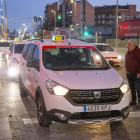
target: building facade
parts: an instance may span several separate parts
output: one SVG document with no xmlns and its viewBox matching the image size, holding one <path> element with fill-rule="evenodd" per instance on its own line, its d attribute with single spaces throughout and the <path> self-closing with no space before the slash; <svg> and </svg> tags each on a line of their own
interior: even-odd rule
<svg viewBox="0 0 140 140">
<path fill-rule="evenodd" d="M 102 7 L 96 6 L 95 9 L 95 25 L 98 26 L 103 26 L 110 25 L 114 22 L 112 21 L 116 21 L 116 5 L 108 6 L 109 5 L 105 5 Z M 130 5 L 120 6 L 119 4 L 118 9 L 118 19 L 122 21 L 127 20 L 140 20 L 140 12 L 137 12 L 136 9 L 136 5 Z"/>
<path fill-rule="evenodd" d="M 73 25 L 75 27 L 80 27 L 84 25 L 89 26 L 94 26 L 95 24 L 95 9 L 90 3 L 85 0 L 85 4 L 84 6 L 85 10 L 84 14 L 83 11 L 83 1 L 65 0 L 60 0 L 60 1 L 55 3 L 49 4 L 48 3 L 44 12 L 45 16 L 45 29 L 48 30 L 53 30 L 53 27 L 55 27 L 55 23 L 56 23 L 56 27 L 60 27 L 67 28 L 71 25 Z M 58 19 L 58 15 L 61 15 L 61 19 Z M 83 14 L 85 18 L 83 22 Z"/>
</svg>

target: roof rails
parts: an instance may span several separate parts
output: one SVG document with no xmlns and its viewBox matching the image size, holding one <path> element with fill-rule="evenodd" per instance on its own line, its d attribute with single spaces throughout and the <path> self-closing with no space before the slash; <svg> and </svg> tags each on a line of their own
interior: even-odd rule
<svg viewBox="0 0 140 140">
<path fill-rule="evenodd" d="M 43 42 L 44 42 L 43 39 L 31 39 L 27 41 L 33 41 L 37 40 Z"/>
</svg>

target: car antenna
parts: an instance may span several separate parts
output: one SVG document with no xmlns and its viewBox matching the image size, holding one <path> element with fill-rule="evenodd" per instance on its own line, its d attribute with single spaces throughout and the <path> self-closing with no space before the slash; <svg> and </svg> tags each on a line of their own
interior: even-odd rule
<svg viewBox="0 0 140 140">
<path fill-rule="evenodd" d="M 71 45 L 70 42 L 66 39 L 69 44 L 70 45 Z"/>
</svg>

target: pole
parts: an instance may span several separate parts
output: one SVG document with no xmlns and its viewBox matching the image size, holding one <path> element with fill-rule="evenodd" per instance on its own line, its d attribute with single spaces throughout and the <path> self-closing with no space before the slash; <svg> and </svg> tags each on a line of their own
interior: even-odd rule
<svg viewBox="0 0 140 140">
<path fill-rule="evenodd" d="M 3 19 L 2 16 L 3 18 L 2 9 L 2 0 L 1 1 L 1 12 L 2 24 L 2 37 L 3 35 Z"/>
<path fill-rule="evenodd" d="M 7 30 L 7 11 L 6 0 L 5 1 L 5 15 L 6 27 L 6 33 L 5 31 L 6 35 L 6 41 L 8 39 Z"/>
<path fill-rule="evenodd" d="M 35 20 L 34 22 L 34 37 L 35 35 Z"/>
<path fill-rule="evenodd" d="M 54 14 L 55 22 L 55 33 L 56 31 L 56 12 L 54 10 Z"/>
<path fill-rule="evenodd" d="M 44 29 L 43 24 L 44 26 L 43 21 L 43 15 L 42 18 L 42 31 L 43 35 L 42 33 L 43 40 L 44 38 Z"/>
<path fill-rule="evenodd" d="M 75 40 L 76 38 L 76 26 L 77 28 L 76 21 L 76 1 L 74 2 L 75 6 Z"/>
<path fill-rule="evenodd" d="M 117 0 L 116 11 L 116 48 L 117 50 L 118 42 L 117 43 L 118 36 L 118 0 Z"/>
<path fill-rule="evenodd" d="M 30 22 L 29 24 L 29 29 L 28 38 L 29 40 L 30 30 Z"/>
</svg>

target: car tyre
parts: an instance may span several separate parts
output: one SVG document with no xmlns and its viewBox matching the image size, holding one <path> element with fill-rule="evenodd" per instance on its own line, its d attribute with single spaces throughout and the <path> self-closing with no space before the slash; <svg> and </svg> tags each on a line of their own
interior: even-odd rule
<svg viewBox="0 0 140 140">
<path fill-rule="evenodd" d="M 23 97 L 27 97 L 28 95 L 24 88 L 23 89 L 23 84 L 20 76 L 19 79 L 19 84 L 20 96 Z"/>
<path fill-rule="evenodd" d="M 45 116 L 45 106 L 44 101 L 41 95 L 39 95 L 37 99 L 37 113 L 39 124 L 43 127 L 49 127 L 52 123 L 52 121 Z"/>
</svg>

